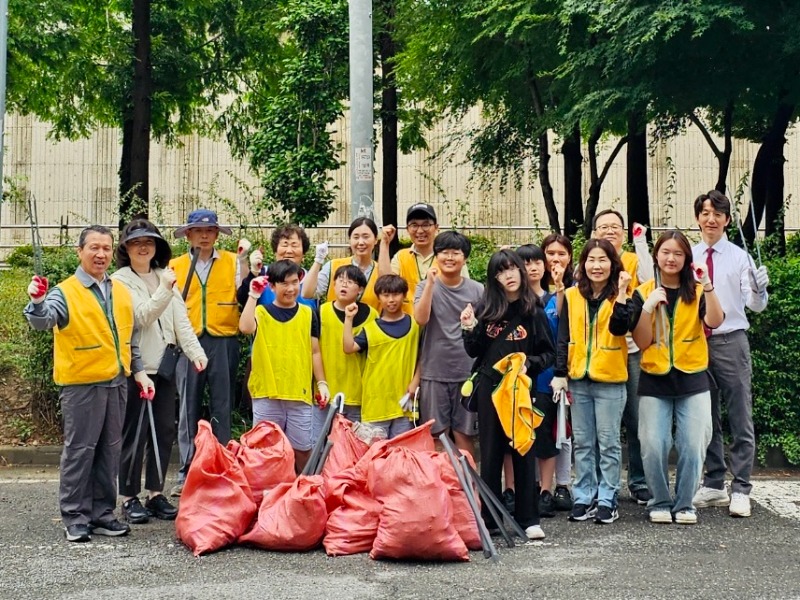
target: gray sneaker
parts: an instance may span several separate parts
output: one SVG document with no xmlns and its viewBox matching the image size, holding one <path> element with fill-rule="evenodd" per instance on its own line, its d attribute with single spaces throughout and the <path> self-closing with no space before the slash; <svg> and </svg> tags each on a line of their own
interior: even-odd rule
<svg viewBox="0 0 800 600">
<path fill-rule="evenodd" d="M 65 536 L 68 542 L 87 542 L 91 540 L 89 526 L 85 524 L 73 524 L 65 527 Z"/>
<path fill-rule="evenodd" d="M 728 506 L 730 503 L 730 499 L 725 489 L 720 490 L 703 486 L 696 493 L 693 498 L 693 504 L 695 508 L 718 507 Z"/>
</svg>

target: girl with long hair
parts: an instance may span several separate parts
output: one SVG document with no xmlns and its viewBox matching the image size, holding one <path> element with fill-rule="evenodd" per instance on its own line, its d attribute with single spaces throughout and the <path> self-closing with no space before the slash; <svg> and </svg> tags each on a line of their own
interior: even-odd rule
<svg viewBox="0 0 800 600">
<path fill-rule="evenodd" d="M 642 353 L 638 392 L 640 397 L 639 418 L 639 436 L 646 479 L 653 497 L 648 506 L 650 522 L 657 523 L 695 524 L 698 519 L 691 499 L 699 485 L 707 448 L 712 432 L 710 384 L 707 374 L 708 348 L 704 327 L 713 329 L 723 324 L 724 314 L 705 264 L 691 264 L 692 252 L 688 240 L 680 231 L 674 230 L 662 233 L 654 246 L 653 257 L 660 280 L 651 279 L 637 288 L 633 295 L 633 338 Z M 669 489 L 668 457 L 673 441 L 678 455 L 675 495 L 673 500 Z"/>
</svg>

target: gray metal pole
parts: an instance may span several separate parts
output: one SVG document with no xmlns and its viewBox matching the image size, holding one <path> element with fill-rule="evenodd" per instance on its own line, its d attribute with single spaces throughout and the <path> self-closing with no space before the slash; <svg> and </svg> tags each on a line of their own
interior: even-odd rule
<svg viewBox="0 0 800 600">
<path fill-rule="evenodd" d="M 350 114 L 350 161 L 351 221 L 360 215 L 375 219 L 374 200 L 373 153 L 373 55 L 372 32 L 372 0 L 350 0 L 349 4 Z"/>
<path fill-rule="evenodd" d="M 4 134 L 5 120 L 6 98 L 7 64 L 8 11 L 8 0 L 0 0 L 0 204 L 2 204 L 2 192 L 4 188 L 3 181 L 3 162 L 5 154 L 4 149 Z"/>
</svg>

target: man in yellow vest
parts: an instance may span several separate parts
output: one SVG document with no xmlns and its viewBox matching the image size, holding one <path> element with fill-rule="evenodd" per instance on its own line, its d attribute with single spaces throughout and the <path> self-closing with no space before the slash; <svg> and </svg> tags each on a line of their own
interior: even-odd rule
<svg viewBox="0 0 800 600">
<path fill-rule="evenodd" d="M 108 228 L 94 225 L 82 230 L 78 244 L 79 266 L 74 274 L 48 292 L 48 283 L 45 277 L 34 276 L 28 290 L 31 300 L 24 310 L 24 315 L 35 330 L 54 330 L 54 381 L 61 386 L 60 399 L 64 425 L 64 444 L 60 465 L 59 503 L 66 539 L 72 542 L 89 542 L 92 534 L 115 537 L 126 535 L 130 530 L 128 525 L 117 520 L 115 514 L 122 428 L 127 395 L 127 378 L 131 372 L 144 397 L 152 398 L 156 390 L 144 370 L 139 351 L 132 299 L 124 285 L 109 278 L 106 272 L 113 256 L 113 236 Z"/>
<path fill-rule="evenodd" d="M 634 243 L 635 253 L 624 250 L 625 228 L 623 216 L 617 210 L 607 209 L 597 213 L 593 220 L 593 237 L 609 241 L 620 256 L 625 271 L 632 277 L 627 292 L 629 297 L 639 284 L 653 278 L 653 261 L 646 242 L 645 234 L 647 230 L 644 226 L 634 223 Z M 628 487 L 631 499 L 641 505 L 645 505 L 652 497 L 647 487 L 641 455 L 641 450 L 638 435 L 638 413 L 639 397 L 637 391 L 640 372 L 640 352 L 629 333 L 626 337 L 628 348 L 628 366 L 627 399 L 622 421 L 626 431 L 628 454 L 628 467 L 627 471 Z"/>
<path fill-rule="evenodd" d="M 190 251 L 171 261 L 170 265 L 174 271 L 181 289 L 188 285 L 186 304 L 189 317 L 195 332 L 208 358 L 207 369 L 197 373 L 184 354 L 179 361 L 176 374 L 180 402 L 178 436 L 181 464 L 178 474 L 178 485 L 173 488 L 172 495 L 179 497 L 194 454 L 194 439 L 201 414 L 204 389 L 209 386 L 209 408 L 212 430 L 221 444 L 227 444 L 231 436 L 231 417 L 239 358 L 238 328 L 239 310 L 236 294 L 243 276 L 247 271 L 246 253 L 235 254 L 214 247 L 220 232 L 230 235 L 232 229 L 219 225 L 217 214 L 204 208 L 190 212 L 186 224 L 176 229 L 175 238 L 186 237 L 189 242 Z M 195 270 L 187 282 L 194 253 L 198 253 Z"/>
<path fill-rule="evenodd" d="M 414 311 L 414 300 L 417 284 L 427 278 L 428 269 L 435 266 L 434 241 L 439 231 L 436 213 L 432 205 L 424 203 L 415 203 L 407 210 L 406 228 L 412 241 L 411 247 L 399 250 L 390 260 L 389 247 L 396 233 L 395 225 L 387 225 L 383 228 L 378 259 L 379 275 L 394 274 L 400 275 L 408 284 L 409 290 L 402 310 L 413 317 Z M 461 273 L 462 277 L 469 278 L 468 270 L 465 263 Z"/>
</svg>

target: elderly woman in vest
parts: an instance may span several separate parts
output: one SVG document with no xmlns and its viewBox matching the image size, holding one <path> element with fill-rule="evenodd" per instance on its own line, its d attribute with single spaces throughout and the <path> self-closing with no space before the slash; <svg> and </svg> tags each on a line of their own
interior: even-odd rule
<svg viewBox="0 0 800 600">
<path fill-rule="evenodd" d="M 691 500 L 700 482 L 706 451 L 712 432 L 710 384 L 706 371 L 708 366 L 708 347 L 703 328 L 713 329 L 721 325 L 725 316 L 704 264 L 691 264 L 692 253 L 689 242 L 681 232 L 674 230 L 663 233 L 655 244 L 653 253 L 661 285 L 652 279 L 638 287 L 633 296 L 634 342 L 642 349 L 641 372 L 638 389 L 640 398 L 639 431 L 645 475 L 653 497 L 649 504 L 649 520 L 654 523 L 672 523 L 693 524 L 698 520 Z M 673 443 L 673 418 L 675 422 L 674 444 L 678 455 L 675 499 L 669 494 L 668 456 Z"/>
<path fill-rule="evenodd" d="M 581 253 L 577 269 L 578 285 L 565 290 L 559 325 L 556 366 L 551 386 L 554 391 L 570 390 L 572 398 L 572 422 L 575 452 L 575 480 L 573 485 L 574 505 L 568 519 L 582 522 L 593 517 L 596 523 L 609 524 L 618 519 L 617 496 L 620 485 L 620 463 L 621 459 L 620 426 L 626 401 L 627 361 L 627 347 L 625 336 L 629 329 L 629 305 L 626 292 L 631 276 L 624 270 L 618 254 L 607 240 L 589 239 Z"/>
<path fill-rule="evenodd" d="M 171 257 L 171 248 L 153 224 L 143 219 L 135 219 L 124 228 L 116 254 L 117 270 L 111 278 L 127 286 L 133 299 L 136 319 L 141 331 L 140 348 L 145 369 L 155 383 L 155 397 L 151 400 L 158 448 L 153 446 L 148 417 L 142 411 L 142 403 L 137 386 L 129 381 L 127 406 L 123 427 L 123 440 L 119 476 L 119 492 L 123 499 L 123 513 L 129 523 L 146 523 L 150 515 L 169 520 L 176 518 L 177 510 L 162 494 L 164 482 L 159 476 L 156 461 L 156 451 L 163 469 L 167 468 L 176 434 L 175 423 L 177 390 L 174 369 L 169 357 L 179 346 L 199 372 L 206 368 L 207 358 L 188 319 L 186 308 L 180 294 L 174 286 L 176 279 L 174 272 L 167 266 Z M 145 484 L 148 494 L 143 507 L 138 497 L 146 453 Z M 134 439 L 139 428 L 138 440 Z"/>
</svg>

